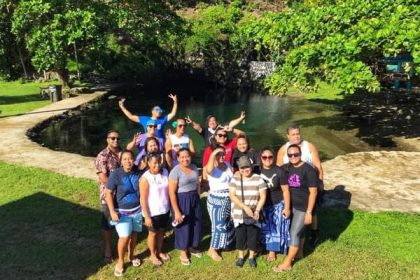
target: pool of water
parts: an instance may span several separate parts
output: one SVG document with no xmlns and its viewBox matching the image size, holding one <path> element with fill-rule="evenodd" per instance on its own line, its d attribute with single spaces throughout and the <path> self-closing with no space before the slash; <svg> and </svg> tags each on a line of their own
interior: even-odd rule
<svg viewBox="0 0 420 280">
<path fill-rule="evenodd" d="M 210 90 L 202 88 L 179 88 L 175 91 L 179 97 L 179 107 L 177 116 L 190 116 L 194 121 L 199 122 L 203 125 L 207 115 L 212 114 L 217 116 L 220 122 L 226 122 L 239 116 L 242 109 L 246 111 L 246 121 L 236 127 L 248 133 L 251 142 L 251 146 L 258 149 L 268 145 L 277 150 L 286 140 L 286 127 L 292 123 L 300 124 L 303 138 L 315 143 L 320 151 L 321 158 L 325 160 L 345 153 L 370 150 L 377 150 L 376 146 L 370 146 L 355 136 L 359 126 L 340 113 L 340 108 L 335 105 L 309 101 L 302 98 L 292 97 L 278 97 L 268 96 L 255 92 L 240 92 L 225 90 Z M 135 133 L 142 130 L 139 124 L 129 121 L 118 108 L 118 97 L 126 97 L 126 107 L 134 114 L 149 115 L 152 107 L 157 104 L 164 108 L 165 113 L 169 113 L 172 107 L 172 100 L 166 96 L 172 91 L 164 89 L 125 88 L 113 92 L 102 102 L 94 105 L 89 109 L 76 116 L 51 123 L 48 127 L 39 132 L 35 140 L 45 146 L 55 150 L 65 151 L 94 157 L 106 144 L 105 137 L 107 130 L 116 129 L 121 132 L 123 147 L 129 142 Z M 203 147 L 203 139 L 189 126 L 186 131 L 192 138 L 196 149 L 201 154 Z"/>
</svg>

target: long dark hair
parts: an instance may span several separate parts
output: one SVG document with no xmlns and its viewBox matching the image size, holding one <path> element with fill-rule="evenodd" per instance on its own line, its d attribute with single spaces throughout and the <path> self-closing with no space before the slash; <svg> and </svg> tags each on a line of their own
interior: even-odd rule
<svg viewBox="0 0 420 280">
<path fill-rule="evenodd" d="M 215 130 L 215 132 L 210 139 L 210 146 L 212 150 L 213 150 L 219 146 L 220 144 L 216 142 L 215 136 L 218 132 L 223 130 L 224 132 L 224 128 L 219 126 Z M 229 140 L 227 136 L 226 139 L 227 142 Z"/>
<path fill-rule="evenodd" d="M 144 147 L 146 155 L 149 151 L 147 150 L 148 144 L 149 142 L 154 141 L 156 142 L 154 143 L 156 143 L 158 147 L 158 151 L 161 151 L 161 147 L 160 146 L 159 141 L 156 137 L 153 136 L 149 137 L 146 139 Z"/>
</svg>

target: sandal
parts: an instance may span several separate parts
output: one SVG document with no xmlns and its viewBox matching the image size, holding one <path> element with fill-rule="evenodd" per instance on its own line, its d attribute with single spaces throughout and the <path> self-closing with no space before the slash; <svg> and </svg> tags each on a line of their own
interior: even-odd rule
<svg viewBox="0 0 420 280">
<path fill-rule="evenodd" d="M 212 254 L 209 252 L 207 252 L 207 255 L 215 261 L 217 262 L 222 260 L 223 259 L 220 255 L 216 254 Z"/>
<path fill-rule="evenodd" d="M 187 258 L 180 257 L 181 263 L 181 264 L 185 266 L 189 266 L 191 263 L 189 259 Z"/>
<path fill-rule="evenodd" d="M 165 253 L 160 253 L 162 254 L 159 254 L 160 259 L 164 261 L 169 261 L 171 258 L 169 254 Z"/>
<path fill-rule="evenodd" d="M 124 268 L 118 268 L 117 264 L 114 269 L 114 274 L 116 277 L 120 277 L 124 275 L 123 274 Z"/>
<path fill-rule="evenodd" d="M 266 259 L 267 259 L 268 262 L 272 262 L 276 260 L 276 258 L 277 257 L 273 256 L 268 255 Z"/>
<path fill-rule="evenodd" d="M 135 258 L 131 260 L 132 266 L 135 267 L 139 267 L 141 264 L 141 260 L 139 258 Z"/>
<path fill-rule="evenodd" d="M 293 268 L 292 267 L 286 268 L 284 268 L 279 265 L 280 266 L 276 266 L 271 269 L 275 272 L 284 272 L 289 271 Z"/>
<path fill-rule="evenodd" d="M 197 257 L 197 258 L 201 258 L 203 256 L 201 252 L 198 250 L 194 249 L 190 249 L 190 251 L 189 251 L 191 255 Z"/>
<path fill-rule="evenodd" d="M 150 258 L 149 259 L 153 266 L 158 267 L 156 266 L 161 266 L 162 264 L 162 263 L 158 258 L 154 259 Z"/>
</svg>

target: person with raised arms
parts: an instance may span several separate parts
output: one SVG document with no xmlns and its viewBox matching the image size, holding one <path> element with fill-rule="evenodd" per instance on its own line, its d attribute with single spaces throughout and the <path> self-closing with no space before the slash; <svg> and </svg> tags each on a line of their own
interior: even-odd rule
<svg viewBox="0 0 420 280">
<path fill-rule="evenodd" d="M 211 138 L 214 138 L 215 131 L 218 127 L 222 127 L 229 131 L 231 131 L 237 136 L 243 133 L 242 131 L 234 128 L 236 126 L 245 119 L 245 111 L 241 111 L 241 115 L 237 118 L 232 120 L 226 125 L 219 124 L 216 117 L 213 115 L 207 115 L 205 123 L 206 125 L 204 129 L 200 124 L 195 122 L 187 115 L 186 120 L 187 124 L 191 124 L 194 130 L 195 130 L 204 138 L 205 146 L 209 146 L 211 143 Z"/>
<path fill-rule="evenodd" d="M 165 139 L 165 133 L 164 128 L 167 123 L 174 118 L 177 112 L 178 104 L 177 96 L 169 93 L 168 97 L 173 100 L 173 104 L 172 111 L 168 115 L 162 116 L 163 111 L 161 107 L 157 106 L 154 106 L 151 111 L 151 116 L 143 116 L 135 115 L 125 108 L 124 101 L 125 103 L 125 98 L 119 99 L 119 106 L 120 108 L 127 118 L 136 123 L 140 123 L 146 133 L 147 129 L 147 125 L 150 119 L 154 120 L 156 123 L 156 130 L 155 132 L 158 138 Z"/>
</svg>

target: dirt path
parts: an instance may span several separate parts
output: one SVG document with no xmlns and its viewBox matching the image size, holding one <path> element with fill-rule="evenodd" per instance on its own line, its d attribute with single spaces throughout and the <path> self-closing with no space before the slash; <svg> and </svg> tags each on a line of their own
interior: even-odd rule
<svg viewBox="0 0 420 280">
<path fill-rule="evenodd" d="M 337 157 L 324 163 L 326 196 L 325 205 L 335 207 L 347 207 L 371 211 L 393 210 L 407 212 L 420 212 L 420 139 L 414 139 L 406 140 L 401 138 L 397 141 L 404 141 L 418 152 L 368 152 L 352 153 Z M 96 92 L 91 94 L 86 94 L 54 103 L 25 115 L 0 119 L 0 137 L 2 141 L 0 148 L 0 160 L 7 162 L 39 167 L 70 176 L 87 178 L 96 180 L 93 158 L 70 153 L 54 151 L 38 145 L 26 136 L 26 132 L 41 122 L 103 96 L 106 92 Z"/>
<path fill-rule="evenodd" d="M 70 176 L 80 177 L 92 179 L 96 179 L 93 158 L 70 153 L 54 151 L 47 148 L 43 147 L 32 141 L 26 136 L 26 132 L 37 124 L 50 118 L 61 114 L 69 110 L 74 109 L 86 103 L 98 99 L 107 92 L 96 92 L 91 94 L 85 94 L 63 100 L 33 111 L 25 115 L 0 119 L 0 136 L 2 145 L 0 145 L 0 160 L 11 163 L 15 163 L 30 166 L 39 167 Z"/>
</svg>

